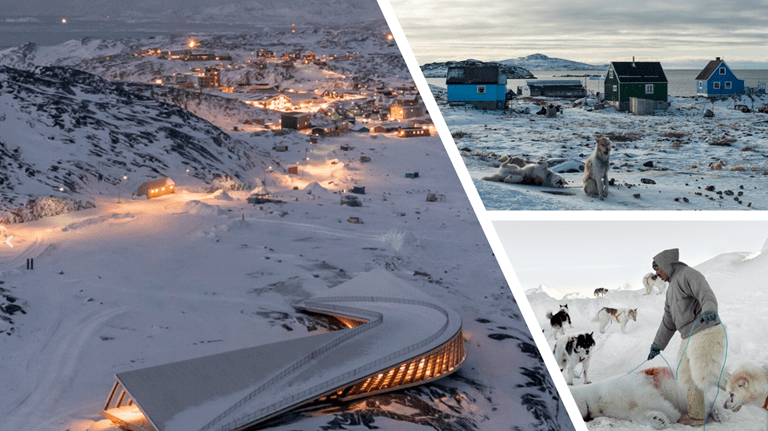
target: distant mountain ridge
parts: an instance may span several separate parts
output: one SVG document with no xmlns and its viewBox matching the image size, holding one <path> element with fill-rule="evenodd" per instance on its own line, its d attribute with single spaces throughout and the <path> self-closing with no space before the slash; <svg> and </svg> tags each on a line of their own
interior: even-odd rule
<svg viewBox="0 0 768 431">
<path fill-rule="evenodd" d="M 500 65 L 502 72 L 506 75 L 508 79 L 521 79 L 534 78 L 534 75 L 527 69 L 513 65 L 504 64 L 500 62 L 485 62 L 477 60 L 469 59 L 461 61 L 453 61 L 429 63 L 421 66 L 422 71 L 427 78 L 444 78 L 449 67 L 459 66 L 480 65 Z"/>
<path fill-rule="evenodd" d="M 607 69 L 609 65 L 596 65 L 578 62 L 559 58 L 549 57 L 543 54 L 533 54 L 528 56 L 498 61 L 486 62 L 470 59 L 462 61 L 432 62 L 421 66 L 422 71 L 427 78 L 436 78 L 445 77 L 448 67 L 459 65 L 480 64 L 498 64 L 502 66 L 509 79 L 532 79 L 536 77 L 529 71 L 536 70 L 548 70 L 559 71 L 598 70 Z"/>
<path fill-rule="evenodd" d="M 608 68 L 608 64 L 598 65 L 583 63 L 560 58 L 550 57 L 538 53 L 532 55 L 499 61 L 499 63 L 525 68 L 529 70 L 555 70 L 559 71 L 576 70 L 600 70 Z"/>
</svg>

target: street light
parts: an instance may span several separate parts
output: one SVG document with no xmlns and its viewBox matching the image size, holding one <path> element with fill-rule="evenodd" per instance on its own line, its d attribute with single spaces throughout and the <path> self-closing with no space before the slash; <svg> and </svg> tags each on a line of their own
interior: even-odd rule
<svg viewBox="0 0 768 431">
<path fill-rule="evenodd" d="M 123 175 L 122 180 L 121 179 L 118 183 L 118 196 L 117 203 L 121 203 L 120 198 L 120 184 L 121 184 L 123 180 L 127 180 L 128 177 L 125 175 Z"/>
</svg>

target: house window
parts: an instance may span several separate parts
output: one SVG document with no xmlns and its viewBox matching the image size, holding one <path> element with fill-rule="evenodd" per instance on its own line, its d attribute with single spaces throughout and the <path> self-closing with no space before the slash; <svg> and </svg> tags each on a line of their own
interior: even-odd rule
<svg viewBox="0 0 768 431">
<path fill-rule="evenodd" d="M 477 88 L 477 94 L 486 94 L 486 86 L 484 85 L 478 85 Z"/>
<path fill-rule="evenodd" d="M 699 89 L 703 89 L 703 81 L 698 81 L 698 87 Z"/>
<path fill-rule="evenodd" d="M 613 69 L 610 69 L 608 73 L 608 78 L 611 79 L 613 78 Z"/>
<path fill-rule="evenodd" d="M 654 84 L 646 84 L 645 87 L 645 94 L 653 94 L 654 92 Z"/>
<path fill-rule="evenodd" d="M 719 73 L 720 75 L 724 75 L 726 74 L 725 67 L 720 67 L 719 69 Z"/>
<path fill-rule="evenodd" d="M 715 89 L 719 89 L 721 88 L 720 83 L 721 82 L 714 82 L 713 84 L 713 88 Z"/>
<path fill-rule="evenodd" d="M 732 89 L 732 82 L 728 81 L 726 81 L 725 84 L 725 89 Z"/>
<path fill-rule="evenodd" d="M 617 92 L 617 85 L 613 85 L 613 92 Z"/>
</svg>

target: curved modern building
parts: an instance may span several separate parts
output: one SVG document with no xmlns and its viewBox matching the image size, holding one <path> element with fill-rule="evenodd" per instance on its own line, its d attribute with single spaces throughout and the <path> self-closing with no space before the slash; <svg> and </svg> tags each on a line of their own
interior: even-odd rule
<svg viewBox="0 0 768 431">
<path fill-rule="evenodd" d="M 102 414 L 124 429 L 139 431 L 239 430 L 263 422 L 292 409 L 317 401 L 348 400 L 420 384 L 440 378 L 456 370 L 466 358 L 460 316 L 382 268 L 364 274 L 329 290 L 327 295 L 312 298 L 292 304 L 297 310 L 330 316 L 343 323 L 345 329 L 117 374 Z"/>
</svg>

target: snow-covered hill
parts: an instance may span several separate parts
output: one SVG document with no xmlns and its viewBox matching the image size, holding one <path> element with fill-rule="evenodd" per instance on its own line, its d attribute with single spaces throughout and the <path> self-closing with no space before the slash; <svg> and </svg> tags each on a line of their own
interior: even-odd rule
<svg viewBox="0 0 768 431">
<path fill-rule="evenodd" d="M 531 79 L 536 77 L 529 71 L 536 70 L 563 71 L 574 70 L 598 70 L 607 69 L 608 65 L 594 65 L 563 59 L 551 57 L 541 54 L 533 54 L 528 56 L 498 61 L 486 62 L 489 64 L 499 64 L 503 66 L 503 70 L 509 79 Z M 422 71 L 427 78 L 441 78 L 446 76 L 448 67 L 459 65 L 480 64 L 487 63 L 477 60 L 468 59 L 463 61 L 458 61 L 436 62 L 425 64 L 421 66 Z"/>
<path fill-rule="evenodd" d="M 608 65 L 595 65 L 568 60 L 554 57 L 549 57 L 543 54 L 534 54 L 523 57 L 512 59 L 502 60 L 498 62 L 510 66 L 521 67 L 530 70 L 548 70 L 552 71 L 585 70 L 607 70 Z"/>
<path fill-rule="evenodd" d="M 574 329 L 566 328 L 566 335 L 594 331 L 597 344 L 591 356 L 589 371 L 591 380 L 595 382 L 628 373 L 642 364 L 641 368 L 666 367 L 665 358 L 672 368 L 673 376 L 677 366 L 676 355 L 681 342 L 679 334 L 674 336 L 668 347 L 662 352 L 662 356 L 643 364 L 662 318 L 665 296 L 652 293 L 646 296 L 644 287 L 634 290 L 611 289 L 604 298 L 595 298 L 588 292 L 557 299 L 561 294 L 551 295 L 553 289 L 544 286 L 525 292 L 550 345 L 554 345 L 553 332 L 546 317 L 547 310 L 556 312 L 561 304 L 567 303 Z M 748 363 L 764 365 L 768 356 L 768 348 L 764 342 L 762 332 L 755 330 L 768 324 L 768 318 L 762 311 L 768 307 L 768 295 L 763 284 L 768 274 L 768 241 L 760 252 L 737 252 L 722 254 L 696 266 L 706 277 L 718 299 L 719 313 L 727 331 L 728 343 L 726 370 L 733 372 L 740 366 Z M 746 407 L 739 412 L 730 414 L 730 420 L 724 423 L 708 423 L 706 429 L 714 431 L 740 429 L 759 430 L 765 422 L 765 412 L 753 407 Z M 610 324 L 603 335 L 599 331 L 599 323 L 591 321 L 602 307 L 638 309 L 637 321 L 628 321 L 627 334 L 623 334 L 619 324 Z M 589 430 L 626 430 L 651 429 L 628 421 L 604 418 L 599 418 L 587 423 Z M 676 424 L 668 429 L 681 431 L 690 428 L 681 424 Z M 721 407 L 725 397 L 721 390 L 717 403 Z M 640 287 L 640 279 L 629 283 Z M 583 385 L 579 379 L 573 385 Z"/>
<path fill-rule="evenodd" d="M 478 60 L 468 59 L 469 60 L 458 61 L 436 62 L 426 64 L 421 66 L 421 69 L 425 77 L 430 78 L 442 78 L 447 76 L 447 68 L 457 66 L 477 65 L 490 64 L 497 64 L 501 66 L 502 73 L 506 74 L 508 79 L 519 79 L 534 78 L 534 76 L 527 70 L 525 68 L 500 62 L 483 62 Z"/>
<path fill-rule="evenodd" d="M 227 175 L 247 183 L 246 172 L 257 166 L 267 165 L 266 157 L 241 141 L 235 140 L 207 121 L 175 106 L 159 102 L 126 90 L 122 86 L 78 70 L 59 67 L 40 67 L 30 72 L 0 66 L 0 182 L 1 210 L 7 210 L 25 203 L 29 197 L 53 195 L 57 197 L 90 200 L 105 189 L 114 190 L 121 182 L 123 176 L 130 176 L 133 182 L 177 174 L 192 168 L 191 174 L 201 181 L 209 183 L 216 177 Z M 130 197 L 130 190 L 123 191 Z"/>
</svg>

